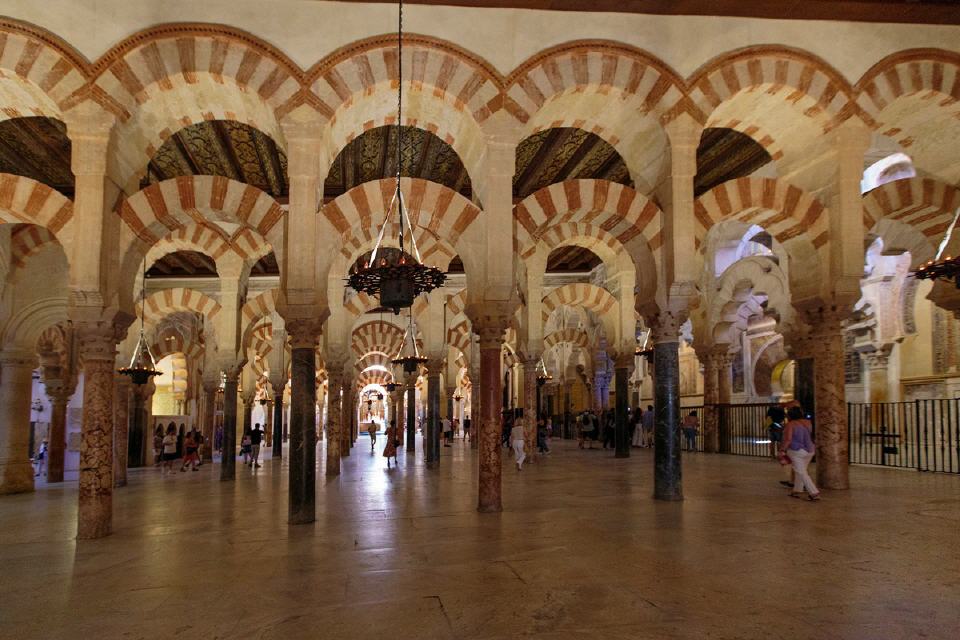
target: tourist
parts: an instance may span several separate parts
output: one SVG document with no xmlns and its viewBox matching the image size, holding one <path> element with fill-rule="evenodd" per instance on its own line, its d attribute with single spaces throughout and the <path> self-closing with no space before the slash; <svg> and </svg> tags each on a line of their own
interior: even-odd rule
<svg viewBox="0 0 960 640">
<path fill-rule="evenodd" d="M 48 448 L 48 440 L 44 438 L 34 458 L 36 467 L 35 477 L 38 477 L 43 473 L 46 456 Z"/>
<path fill-rule="evenodd" d="M 162 472 L 165 476 L 168 471 L 173 474 L 173 461 L 177 459 L 177 441 L 176 428 L 172 422 L 167 426 L 166 434 L 162 440 L 162 456 L 163 462 Z"/>
<path fill-rule="evenodd" d="M 159 466 L 163 461 L 163 447 L 164 433 L 162 425 L 158 424 L 156 427 L 153 442 L 153 450 L 155 459 L 154 466 Z"/>
<path fill-rule="evenodd" d="M 654 445 L 654 435 L 655 417 L 653 405 L 648 405 L 646 410 L 641 417 L 641 423 L 643 431 L 644 447 L 652 448 Z"/>
<path fill-rule="evenodd" d="M 188 465 L 192 468 L 193 471 L 198 471 L 196 465 L 198 461 L 198 448 L 195 431 L 192 430 L 187 433 L 184 439 L 184 454 L 180 471 L 185 472 Z"/>
<path fill-rule="evenodd" d="M 217 426 L 215 430 L 214 439 L 214 446 L 215 450 L 222 455 L 223 443 L 223 430 L 222 426 Z"/>
<path fill-rule="evenodd" d="M 259 460 L 264 433 L 259 423 L 255 423 L 254 428 L 251 433 L 251 467 L 260 468 L 261 466 Z"/>
<path fill-rule="evenodd" d="M 451 440 L 455 439 L 458 435 L 460 431 L 460 422 L 458 418 L 454 418 L 452 421 L 452 433 Z"/>
<path fill-rule="evenodd" d="M 616 431 L 615 414 L 613 411 L 608 410 L 603 412 L 603 448 L 606 449 L 615 447 L 615 429 Z"/>
<path fill-rule="evenodd" d="M 579 448 L 583 449 L 586 442 L 589 441 L 589 448 L 592 449 L 595 438 L 594 434 L 597 429 L 596 420 L 595 416 L 590 412 L 584 412 L 580 417 L 580 429 Z"/>
<path fill-rule="evenodd" d="M 444 447 L 450 447 L 452 440 L 452 425 L 450 420 L 448 417 L 444 417 L 441 422 L 443 436 L 444 442 Z"/>
<path fill-rule="evenodd" d="M 802 494 L 801 489 L 805 489 L 809 500 L 816 501 L 820 498 L 819 491 L 814 483 L 807 470 L 809 464 L 815 453 L 815 447 L 812 436 L 812 428 L 809 420 L 804 417 L 803 412 L 799 407 L 791 407 L 787 413 L 788 420 L 785 428 L 781 452 L 785 454 L 791 462 L 794 472 L 794 484 L 789 496 L 799 498 Z"/>
<path fill-rule="evenodd" d="M 631 425 L 631 447 L 643 447 L 644 437 L 642 425 L 642 410 L 637 406 L 631 413 L 630 419 Z"/>
<path fill-rule="evenodd" d="M 786 415 L 785 409 L 780 405 L 774 405 L 769 407 L 766 413 L 768 420 L 767 427 L 770 444 L 769 444 L 770 456 L 776 458 L 781 447 L 783 436 L 783 432 Z"/>
<path fill-rule="evenodd" d="M 377 430 L 377 426 L 376 422 L 372 421 L 368 423 L 367 432 L 370 439 L 371 453 L 373 453 L 375 447 Z"/>
<path fill-rule="evenodd" d="M 514 453 L 517 470 L 520 471 L 526 456 L 524 450 L 524 444 L 525 436 L 522 422 L 516 421 L 510 432 L 510 439 Z"/>
<path fill-rule="evenodd" d="M 194 429 L 194 437 L 197 447 L 197 466 L 202 466 L 203 462 L 203 451 L 206 444 L 205 439 L 200 430 Z"/>
<path fill-rule="evenodd" d="M 696 451 L 696 438 L 699 425 L 699 421 L 696 410 L 692 410 L 688 415 L 683 418 L 682 423 L 682 431 L 685 439 L 687 451 Z"/>
<path fill-rule="evenodd" d="M 538 452 L 542 454 L 549 454 L 550 452 L 547 442 L 548 436 L 547 422 L 542 415 L 537 419 L 536 436 Z"/>
<path fill-rule="evenodd" d="M 465 415 L 463 423 L 463 438 L 466 442 L 470 439 L 471 420 L 469 415 Z"/>
<path fill-rule="evenodd" d="M 387 429 L 385 434 L 386 442 L 382 456 L 387 458 L 388 470 L 390 467 L 390 458 L 394 459 L 395 467 L 398 463 L 397 458 L 397 449 L 399 445 L 395 423 L 395 420 L 391 420 L 390 425 Z"/>
<path fill-rule="evenodd" d="M 240 452 L 243 458 L 244 465 L 251 465 L 252 439 L 249 431 L 245 431 L 240 442 L 241 447 Z"/>
</svg>

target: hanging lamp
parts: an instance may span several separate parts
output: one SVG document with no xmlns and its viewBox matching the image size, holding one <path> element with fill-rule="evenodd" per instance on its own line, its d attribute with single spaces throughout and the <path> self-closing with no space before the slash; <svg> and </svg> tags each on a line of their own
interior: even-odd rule
<svg viewBox="0 0 960 640">
<path fill-rule="evenodd" d="M 374 247 L 368 260 L 353 269 L 347 279 L 347 285 L 357 291 L 378 296 L 382 307 L 392 310 L 395 315 L 402 309 L 411 307 L 415 298 L 443 285 L 446 279 L 445 273 L 439 269 L 423 264 L 416 242 L 401 187 L 402 151 L 403 144 L 402 103 L 403 70 L 402 31 L 403 2 L 400 0 L 398 26 L 398 59 L 397 160 L 396 187 Z M 383 240 L 395 208 L 399 220 L 398 251 L 385 250 Z M 404 244 L 409 233 L 409 254 Z"/>
<path fill-rule="evenodd" d="M 537 364 L 536 371 L 536 382 L 538 386 L 542 386 L 549 381 L 552 380 L 552 376 L 547 370 L 544 362 L 542 356 Z"/>
<path fill-rule="evenodd" d="M 134 385 L 141 386 L 147 383 L 152 377 L 159 376 L 162 372 L 157 369 L 155 360 L 146 341 L 144 328 L 145 316 L 146 256 L 144 256 L 141 295 L 141 304 L 140 317 L 141 321 L 140 334 L 129 366 L 118 370 L 120 374 L 128 376 Z"/>
<path fill-rule="evenodd" d="M 421 356 L 416 342 L 414 322 L 413 322 L 412 313 L 409 317 L 409 324 L 407 329 L 404 334 L 403 341 L 397 355 L 392 361 L 393 364 L 402 365 L 404 373 L 412 373 L 417 371 L 418 366 L 427 362 L 427 358 Z"/>
<path fill-rule="evenodd" d="M 953 282 L 956 288 L 960 289 L 960 256 L 954 257 L 947 255 L 944 259 L 942 257 L 951 238 L 954 229 L 960 215 L 960 207 L 958 207 L 950 224 L 940 244 L 936 257 L 923 265 L 914 272 L 914 277 L 919 280 L 940 280 Z"/>
</svg>

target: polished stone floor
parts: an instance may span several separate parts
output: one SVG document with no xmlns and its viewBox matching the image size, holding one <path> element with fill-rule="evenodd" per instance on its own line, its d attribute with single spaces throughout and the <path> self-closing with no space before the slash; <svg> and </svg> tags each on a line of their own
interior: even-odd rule
<svg viewBox="0 0 960 640">
<path fill-rule="evenodd" d="M 517 472 L 504 454 L 504 513 L 476 514 L 476 456 L 458 440 L 435 472 L 401 454 L 400 468 L 389 471 L 361 438 L 337 479 L 319 482 L 316 524 L 294 527 L 286 526 L 286 465 L 273 459 L 256 471 L 239 464 L 236 483 L 219 483 L 217 466 L 164 478 L 155 468 L 130 472 L 130 486 L 115 492 L 115 534 L 105 540 L 75 542 L 76 483 L 43 487 L 31 495 L 0 497 L 0 638 L 203 638 L 393 638 L 749 638 L 820 639 L 958 638 L 960 631 L 960 477 L 860 467 L 852 471 L 854 491 L 825 494 L 820 504 L 790 499 L 777 483 L 780 468 L 772 461 L 695 453 L 684 458 L 685 503 L 653 502 L 650 451 L 634 449 L 632 458 L 620 461 L 604 450 L 582 451 L 559 441 L 548 459 Z"/>
</svg>

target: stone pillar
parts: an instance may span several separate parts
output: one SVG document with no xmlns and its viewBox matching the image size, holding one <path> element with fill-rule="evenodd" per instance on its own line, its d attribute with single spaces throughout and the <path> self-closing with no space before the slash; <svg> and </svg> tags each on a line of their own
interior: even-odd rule
<svg viewBox="0 0 960 640">
<path fill-rule="evenodd" d="M 440 423 L 440 379 L 443 362 L 439 359 L 431 359 L 427 364 L 428 368 L 427 379 L 427 416 L 424 448 L 425 452 L 426 464 L 427 468 L 437 468 L 439 465 L 441 428 Z"/>
<path fill-rule="evenodd" d="M 634 362 L 634 353 L 626 353 L 618 356 L 615 360 L 615 441 L 616 449 L 615 458 L 629 458 L 631 445 L 629 434 L 628 415 L 629 400 L 628 396 L 629 380 Z"/>
<path fill-rule="evenodd" d="M 867 366 L 870 403 L 884 403 L 888 401 L 888 371 L 889 361 L 892 345 L 886 345 L 874 350 L 863 354 Z"/>
<path fill-rule="evenodd" d="M 222 425 L 222 451 L 221 481 L 235 481 L 236 474 L 235 470 L 237 453 L 236 443 L 237 407 L 238 386 L 241 367 L 231 366 L 225 369 L 223 424 Z"/>
<path fill-rule="evenodd" d="M 251 391 L 244 390 L 242 397 L 243 410 L 242 427 L 241 433 L 244 434 L 250 433 L 252 429 L 252 413 L 254 398 L 253 392 Z"/>
<path fill-rule="evenodd" d="M 316 351 L 319 337 L 318 327 L 312 320 L 288 320 L 286 327 L 291 347 L 291 409 L 290 422 L 288 523 L 293 524 L 303 524 L 315 521 L 316 465 Z"/>
<path fill-rule="evenodd" d="M 480 389 L 480 368 L 478 366 L 470 369 L 470 378 L 472 386 L 471 397 L 471 422 L 470 445 L 471 449 L 478 450 L 479 442 L 479 435 L 482 413 L 482 403 Z"/>
<path fill-rule="evenodd" d="M 268 399 L 262 402 L 262 406 L 264 406 L 264 439 L 265 437 L 264 447 L 272 450 L 273 434 L 273 421 L 272 400 Z"/>
<path fill-rule="evenodd" d="M 339 436 L 340 457 L 349 457 L 351 445 L 353 424 L 354 417 L 356 410 L 354 403 L 353 381 L 345 371 L 342 378 L 342 394 L 341 417 Z"/>
<path fill-rule="evenodd" d="M 678 501 L 683 499 L 680 432 L 678 428 L 680 420 L 679 367 L 679 333 L 683 319 L 668 312 L 660 314 L 652 324 L 654 346 L 654 399 L 655 413 L 654 450 L 655 462 L 654 497 L 659 500 Z"/>
<path fill-rule="evenodd" d="M 843 334 L 840 318 L 845 316 L 840 312 L 815 313 L 808 323 L 812 328 L 815 365 L 814 376 L 816 411 L 815 435 L 817 483 L 820 488 L 844 490 L 849 488 L 849 473 L 847 415 L 846 409 Z"/>
<path fill-rule="evenodd" d="M 66 437 L 66 408 L 74 389 L 67 389 L 65 382 L 60 379 L 45 379 L 46 392 L 51 403 L 51 416 L 48 451 L 47 456 L 47 483 L 54 483 L 63 482 L 64 476 Z"/>
<path fill-rule="evenodd" d="M 392 395 L 394 402 L 394 410 L 393 417 L 395 421 L 397 432 L 397 438 L 401 443 L 403 447 L 406 438 L 405 421 L 405 413 L 404 390 L 403 384 L 399 384 Z"/>
<path fill-rule="evenodd" d="M 129 400 L 132 383 L 128 376 L 116 373 L 114 377 L 115 382 L 114 463 L 114 487 L 125 487 L 127 483 L 127 471 L 129 442 L 130 406 Z"/>
<path fill-rule="evenodd" d="M 273 416 L 272 420 L 273 428 L 272 453 L 273 457 L 277 459 L 282 459 L 283 431 L 283 390 L 281 389 L 274 393 L 274 398 L 271 407 Z"/>
<path fill-rule="evenodd" d="M 79 325 L 79 342 L 84 378 L 82 430 L 80 457 L 78 526 L 78 539 L 93 539 L 109 535 L 112 531 L 113 451 L 114 411 L 114 365 L 116 354 L 117 336 L 113 325 L 102 322 L 91 322 Z"/>
<path fill-rule="evenodd" d="M 795 375 L 794 380 L 795 390 L 794 395 L 806 416 L 815 416 L 816 405 L 815 402 L 815 365 L 813 357 L 809 353 L 805 353 L 801 356 L 799 353 L 795 361 Z"/>
<path fill-rule="evenodd" d="M 28 492 L 34 490 L 34 471 L 30 461 L 30 421 L 32 382 L 32 372 L 36 363 L 36 356 L 28 351 L 3 350 L 0 354 L 0 494 Z"/>
<path fill-rule="evenodd" d="M 538 403 L 539 391 L 537 385 L 536 367 L 540 357 L 532 356 L 523 361 L 523 407 L 525 419 L 525 450 L 528 461 L 533 462 L 537 460 L 538 456 L 536 444 L 536 438 L 538 411 Z"/>
<path fill-rule="evenodd" d="M 341 398 L 343 379 L 342 367 L 328 362 L 328 413 L 326 439 L 326 476 L 338 476 L 340 472 L 341 442 L 341 425 L 342 419 Z"/>
<path fill-rule="evenodd" d="M 501 491 L 501 453 L 500 449 L 502 400 L 501 352 L 504 336 L 504 325 L 494 321 L 485 323 L 474 323 L 474 330 L 478 332 L 480 339 L 480 393 L 482 397 L 482 416 L 478 426 L 479 454 L 479 477 L 478 512 L 502 512 Z"/>
<path fill-rule="evenodd" d="M 704 394 L 703 431 L 704 452 L 715 453 L 719 451 L 719 439 L 718 435 L 719 417 L 719 410 L 717 406 L 719 402 L 718 375 L 718 354 L 710 350 L 703 357 Z"/>
<path fill-rule="evenodd" d="M 415 445 L 416 425 L 416 388 L 417 374 L 414 372 L 405 374 L 406 390 L 406 435 L 406 453 L 409 455 L 415 455 L 416 451 Z"/>
<path fill-rule="evenodd" d="M 742 357 L 742 354 L 730 354 L 727 350 L 730 345 L 722 345 L 717 347 L 714 355 L 717 372 L 717 402 L 722 407 L 729 405 L 731 401 L 732 387 L 732 364 L 735 357 Z M 727 423 L 728 412 L 721 408 L 717 416 L 717 428 L 718 452 L 729 453 L 730 447 L 729 425 Z"/>
<path fill-rule="evenodd" d="M 202 423 L 201 424 L 201 433 L 204 440 L 204 444 L 202 450 L 202 461 L 212 461 L 213 455 L 215 432 L 214 426 L 215 420 L 215 411 L 217 390 L 219 385 L 216 379 L 210 380 L 204 379 L 203 383 L 204 397 Z"/>
</svg>

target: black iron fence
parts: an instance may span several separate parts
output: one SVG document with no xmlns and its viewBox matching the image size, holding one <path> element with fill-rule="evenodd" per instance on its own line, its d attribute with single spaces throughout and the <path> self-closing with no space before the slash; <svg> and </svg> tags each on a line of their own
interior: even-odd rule
<svg viewBox="0 0 960 640">
<path fill-rule="evenodd" d="M 759 457 L 771 457 L 770 435 L 767 426 L 767 412 L 773 404 L 766 403 L 716 405 L 718 422 L 719 448 L 721 453 Z"/>
<path fill-rule="evenodd" d="M 916 400 L 910 402 L 848 404 L 849 459 L 851 463 L 907 468 L 935 472 L 960 473 L 960 398 Z"/>
</svg>

